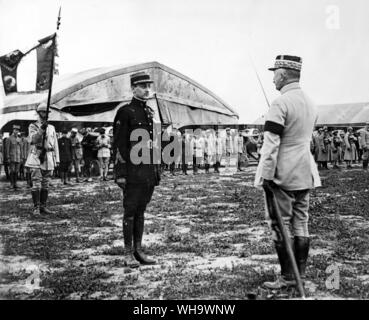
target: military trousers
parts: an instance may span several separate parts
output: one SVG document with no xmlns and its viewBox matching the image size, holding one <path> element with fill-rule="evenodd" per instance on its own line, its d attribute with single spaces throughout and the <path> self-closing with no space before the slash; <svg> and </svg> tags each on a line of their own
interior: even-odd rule
<svg viewBox="0 0 369 320">
<path fill-rule="evenodd" d="M 137 184 L 127 183 L 124 189 L 123 194 L 123 202 L 124 214 L 123 219 L 129 218 L 133 218 L 139 216 L 143 216 L 145 210 L 147 205 L 150 201 L 154 190 L 155 185 L 145 184 Z"/>
<path fill-rule="evenodd" d="M 36 190 L 43 189 L 48 190 L 50 178 L 51 176 L 51 170 L 44 170 L 37 168 L 31 168 L 30 171 L 31 171 L 32 189 L 34 191 L 38 191 Z"/>
<path fill-rule="evenodd" d="M 12 174 L 12 172 L 18 173 L 20 169 L 20 163 L 16 162 L 9 162 L 9 170 Z"/>
<path fill-rule="evenodd" d="M 278 210 L 281 216 L 287 231 L 289 237 L 299 236 L 300 237 L 309 237 L 308 227 L 309 213 L 308 215 L 309 203 L 309 190 L 288 191 L 277 187 L 273 189 L 274 202 L 272 206 L 270 204 L 270 195 L 264 193 L 265 197 L 266 219 L 273 233 L 273 240 L 278 241 L 282 240 L 281 233 L 275 211 Z"/>
</svg>

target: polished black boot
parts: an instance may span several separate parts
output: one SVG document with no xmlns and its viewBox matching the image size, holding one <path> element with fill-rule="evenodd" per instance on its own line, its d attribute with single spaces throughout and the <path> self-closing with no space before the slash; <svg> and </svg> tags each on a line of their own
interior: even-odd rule
<svg viewBox="0 0 369 320">
<path fill-rule="evenodd" d="M 135 258 L 133 254 L 134 253 L 133 244 L 133 237 L 134 223 L 133 217 L 124 217 L 123 220 L 123 226 L 124 248 L 124 257 L 126 265 L 126 266 L 131 268 L 135 268 L 139 267 L 139 263 L 138 262 Z"/>
<path fill-rule="evenodd" d="M 143 253 L 141 245 L 142 245 L 142 239 L 144 228 L 144 215 L 142 214 L 143 215 L 136 216 L 134 220 L 134 249 L 134 256 L 141 264 L 150 265 L 156 264 L 156 261 L 149 258 Z"/>
<path fill-rule="evenodd" d="M 294 239 L 294 250 L 296 262 L 298 267 L 301 278 L 303 279 L 305 278 L 305 274 L 307 261 L 309 250 L 310 242 L 310 238 L 308 237 L 302 237 L 296 236 Z"/>
<path fill-rule="evenodd" d="M 265 282 L 264 285 L 266 287 L 273 290 L 278 289 L 287 288 L 287 287 L 296 285 L 294 278 L 292 264 L 291 264 L 288 256 L 287 249 L 282 241 L 275 241 L 275 246 L 278 258 L 281 268 L 281 276 L 276 281 L 272 282 Z M 290 243 L 294 252 L 293 240 L 294 239 L 290 239 Z"/>
<path fill-rule="evenodd" d="M 48 190 L 46 189 L 41 189 L 40 194 L 40 213 L 44 215 L 50 215 L 55 213 L 51 211 L 46 208 L 46 205 L 48 197 Z"/>
</svg>

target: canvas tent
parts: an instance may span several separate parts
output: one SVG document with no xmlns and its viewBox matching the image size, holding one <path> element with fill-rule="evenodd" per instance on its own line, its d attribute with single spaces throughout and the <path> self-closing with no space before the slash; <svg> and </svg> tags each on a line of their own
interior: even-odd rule
<svg viewBox="0 0 369 320">
<path fill-rule="evenodd" d="M 322 105 L 317 107 L 318 115 L 316 126 L 339 127 L 360 127 L 365 125 L 365 122 L 369 121 L 369 102 L 365 103 L 354 103 L 342 104 Z M 254 123 L 255 127 L 263 126 L 265 122 L 265 116 L 263 115 L 257 119 Z"/>
<path fill-rule="evenodd" d="M 165 124 L 171 124 L 176 127 L 180 127 L 195 124 L 199 125 L 210 124 L 234 124 L 238 122 L 238 114 L 229 106 L 212 92 L 193 80 L 178 72 L 157 62 L 150 62 L 141 64 L 93 69 L 73 74 L 66 75 L 55 78 L 52 91 L 50 121 L 58 127 L 67 124 L 71 126 L 106 125 L 112 122 L 117 110 L 122 104 L 130 101 L 132 97 L 130 86 L 130 74 L 140 71 L 145 71 L 150 74 L 154 81 L 153 90 L 158 94 L 149 100 L 148 104 L 156 110 L 160 110 L 161 121 Z M 5 131 L 10 129 L 12 123 L 17 122 L 24 127 L 36 119 L 35 109 L 40 102 L 47 100 L 47 91 L 42 92 L 35 92 L 13 93 L 5 97 L 5 104 L 0 111 L 0 130 Z"/>
</svg>

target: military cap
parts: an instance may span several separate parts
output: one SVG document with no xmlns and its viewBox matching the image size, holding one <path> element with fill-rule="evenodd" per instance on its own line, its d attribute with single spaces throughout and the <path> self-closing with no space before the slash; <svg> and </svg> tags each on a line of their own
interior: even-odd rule
<svg viewBox="0 0 369 320">
<path fill-rule="evenodd" d="M 269 68 L 268 70 L 273 71 L 279 69 L 279 68 L 288 69 L 299 71 L 301 71 L 302 63 L 302 58 L 297 56 L 285 55 L 278 55 L 276 58 L 274 67 Z"/>
<path fill-rule="evenodd" d="M 46 112 L 47 110 L 47 104 L 44 102 L 43 102 L 39 104 L 36 110 L 37 112 L 44 111 Z M 50 113 L 50 110 L 49 111 Z"/>
<path fill-rule="evenodd" d="M 150 75 L 144 72 L 137 72 L 139 73 L 132 74 L 130 78 L 131 84 L 131 86 L 144 83 L 153 83 L 153 80 L 151 80 Z"/>
</svg>

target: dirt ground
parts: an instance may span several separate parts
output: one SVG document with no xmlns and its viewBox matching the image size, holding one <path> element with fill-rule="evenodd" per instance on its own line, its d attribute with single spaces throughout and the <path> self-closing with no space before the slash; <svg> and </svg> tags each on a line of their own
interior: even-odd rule
<svg viewBox="0 0 369 320">
<path fill-rule="evenodd" d="M 280 270 L 270 236 L 270 232 L 264 219 L 263 192 L 253 187 L 254 165 L 240 173 L 205 174 L 169 177 L 163 177 L 160 186 L 156 188 L 152 200 L 147 209 L 144 242 L 145 251 L 159 262 L 155 265 L 131 270 L 125 266 L 122 254 L 123 239 L 122 232 L 122 193 L 113 181 L 85 183 L 63 186 L 55 179 L 51 188 L 49 206 L 57 213 L 42 221 L 29 218 L 32 208 L 30 191 L 21 181 L 22 189 L 16 192 L 8 189 L 8 182 L 0 181 L 1 203 L 0 226 L 0 298 L 5 299 L 247 299 L 251 297 L 261 299 L 293 299 L 299 297 L 294 289 L 279 291 L 265 291 L 261 286 L 264 281 L 273 280 Z M 321 172 L 323 187 L 315 190 L 311 193 L 310 226 L 312 243 L 307 272 L 306 290 L 308 299 L 369 299 L 369 172 L 364 172 L 358 165 L 352 170 L 330 170 Z"/>
</svg>

